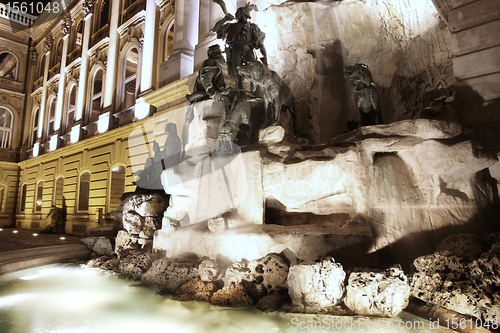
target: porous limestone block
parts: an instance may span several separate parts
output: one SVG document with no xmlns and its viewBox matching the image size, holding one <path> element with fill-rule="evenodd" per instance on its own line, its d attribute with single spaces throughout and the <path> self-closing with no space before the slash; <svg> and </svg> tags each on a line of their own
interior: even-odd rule
<svg viewBox="0 0 500 333">
<path fill-rule="evenodd" d="M 161 195 L 157 194 L 135 194 L 127 198 L 123 206 L 123 212 L 124 216 L 129 212 L 135 212 L 137 215 L 145 217 L 146 216 L 156 216 L 162 212 L 165 208 L 165 199 Z"/>
<path fill-rule="evenodd" d="M 344 302 L 349 309 L 353 311 L 356 315 L 364 316 L 393 317 L 400 313 L 409 303 L 410 290 L 408 279 L 400 267 L 395 266 L 383 271 L 372 271 L 368 270 L 351 272 L 346 290 L 346 297 Z"/>
<path fill-rule="evenodd" d="M 340 301 L 344 295 L 345 289 L 344 283 L 346 275 L 341 264 L 336 262 L 330 257 L 318 262 L 302 262 L 290 267 L 288 278 L 288 292 L 294 304 L 313 307 L 326 308 L 336 305 Z"/>
<path fill-rule="evenodd" d="M 286 282 L 289 268 L 285 261 L 280 256 L 271 253 L 262 258 L 250 261 L 244 260 L 235 263 L 227 269 L 223 280 L 225 289 L 229 288 L 233 285 L 239 284 L 245 281 L 245 288 L 250 295 L 255 299 L 278 292 L 283 289 L 286 289 Z"/>
</svg>

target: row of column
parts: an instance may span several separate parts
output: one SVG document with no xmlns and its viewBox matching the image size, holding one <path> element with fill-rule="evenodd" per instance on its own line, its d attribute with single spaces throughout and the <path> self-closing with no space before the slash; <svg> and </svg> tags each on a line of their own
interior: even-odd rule
<svg viewBox="0 0 500 333">
<path fill-rule="evenodd" d="M 211 0 L 175 0 L 174 19 L 175 27 L 174 31 L 173 52 L 162 68 L 166 69 L 160 73 L 160 85 L 168 84 L 193 73 L 195 68 L 199 68 L 206 57 L 206 53 L 209 46 L 217 42 L 215 34 L 210 30 L 224 14 L 219 6 Z M 141 72 L 140 79 L 140 88 L 137 101 L 136 112 L 139 119 L 149 115 L 149 105 L 145 105 L 141 97 L 155 89 L 156 73 L 155 60 L 158 49 L 157 43 L 158 39 L 159 17 L 160 8 L 166 5 L 170 0 L 146 0 L 146 17 L 144 31 L 144 44 L 142 57 L 142 62 L 138 68 Z M 111 0 L 110 9 L 111 15 L 110 22 L 106 76 L 104 84 L 103 111 L 113 111 L 117 87 L 118 61 L 120 49 L 120 36 L 118 32 L 120 17 L 120 0 Z M 75 121 L 81 120 L 85 111 L 88 82 L 89 64 L 89 57 L 88 53 L 93 22 L 93 1 L 85 1 L 83 5 L 84 19 L 84 31 L 82 43 L 82 52 L 79 81 L 75 114 Z M 73 23 L 69 17 L 62 22 L 63 40 L 63 46 L 54 128 L 54 132 L 60 129 L 65 98 L 67 54 L 68 54 L 70 27 Z M 45 62 L 41 104 L 39 114 L 38 128 L 42 128 L 47 117 L 47 96 L 48 92 L 47 83 L 50 61 Z M 45 43 L 45 58 L 49 60 L 53 41 L 49 38 Z M 226 5 L 229 12 L 234 13 L 237 6 L 236 0 L 226 1 Z M 44 130 L 38 130 L 37 138 L 41 140 Z"/>
</svg>

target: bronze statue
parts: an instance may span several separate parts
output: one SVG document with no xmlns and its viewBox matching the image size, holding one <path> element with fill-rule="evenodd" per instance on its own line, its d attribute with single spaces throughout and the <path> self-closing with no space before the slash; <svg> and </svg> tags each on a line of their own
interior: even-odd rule
<svg viewBox="0 0 500 333">
<path fill-rule="evenodd" d="M 370 70 L 366 64 L 358 63 L 352 66 L 345 66 L 345 76 L 350 78 L 350 79 L 356 86 L 354 93 L 355 101 L 358 107 L 360 114 L 360 122 L 361 126 L 376 125 L 378 119 L 378 124 L 383 124 L 381 110 L 379 102 L 379 98 Z"/>
<path fill-rule="evenodd" d="M 265 119 L 266 126 L 275 125 L 280 125 L 280 116 L 283 108 L 287 108 L 290 112 L 294 134 L 297 134 L 294 109 L 295 105 L 294 98 L 289 87 L 285 84 L 276 72 L 271 70 L 263 63 L 256 61 L 251 61 L 237 67 L 238 72 L 253 83 L 261 87 L 262 87 L 262 93 L 265 105 Z"/>
<path fill-rule="evenodd" d="M 255 4 L 248 3 L 243 7 L 238 8 L 235 15 L 237 20 L 235 23 L 227 23 L 235 18 L 225 10 L 225 16 L 215 24 L 212 30 L 217 33 L 217 37 L 226 41 L 226 54 L 228 69 L 228 73 L 235 81 L 235 89 L 243 89 L 242 81 L 240 75 L 238 74 L 237 67 L 248 62 L 257 60 L 254 53 L 254 49 L 259 49 L 263 56 L 260 60 L 267 65 L 267 54 L 263 43 L 265 35 L 256 24 L 249 22 L 251 10 L 258 10 Z M 226 6 L 221 6 L 224 10 Z M 220 1 L 215 2 L 220 4 Z"/>
<path fill-rule="evenodd" d="M 186 95 L 187 100 L 192 104 L 192 103 L 213 98 L 218 101 L 223 100 L 224 96 L 220 94 L 225 90 L 224 74 L 223 76 L 221 65 L 226 63 L 219 45 L 215 43 L 215 45 L 210 46 L 207 52 L 208 59 L 204 61 L 197 77 L 192 94 Z"/>
<path fill-rule="evenodd" d="M 238 151 L 238 135 L 241 129 L 245 127 L 249 128 L 247 135 L 247 144 L 249 143 L 253 130 L 254 125 L 251 119 L 251 106 L 248 101 L 241 99 L 236 99 L 232 104 L 230 113 L 222 127 L 219 134 L 216 147 L 216 153 L 233 153 Z"/>
</svg>

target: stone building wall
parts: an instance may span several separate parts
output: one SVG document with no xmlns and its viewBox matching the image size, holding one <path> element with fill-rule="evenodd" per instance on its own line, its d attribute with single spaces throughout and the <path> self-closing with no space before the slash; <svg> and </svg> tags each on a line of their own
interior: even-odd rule
<svg viewBox="0 0 500 333">
<path fill-rule="evenodd" d="M 500 147 L 498 136 L 500 125 L 498 110 L 500 106 L 500 59 L 498 55 L 500 48 L 500 2 L 493 0 L 433 0 L 452 33 L 451 37 L 453 57 L 453 68 L 457 81 L 457 107 L 460 113 L 463 123 L 476 129 L 476 133 L 479 139 L 494 151 L 498 151 Z"/>
</svg>

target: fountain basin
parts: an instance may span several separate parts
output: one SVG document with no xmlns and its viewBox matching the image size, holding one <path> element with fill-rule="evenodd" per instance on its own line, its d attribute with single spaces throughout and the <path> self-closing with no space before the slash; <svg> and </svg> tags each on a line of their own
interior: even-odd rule
<svg viewBox="0 0 500 333">
<path fill-rule="evenodd" d="M 181 303 L 159 295 L 152 289 L 134 286 L 130 280 L 119 278 L 117 274 L 76 264 L 54 264 L 0 276 L 0 332 L 120 332 L 144 331 L 159 332 L 295 332 L 305 330 L 312 332 L 321 332 L 332 329 L 343 332 L 361 329 L 365 331 L 437 333 L 451 331 L 434 325 L 429 321 L 402 311 L 397 317 L 388 319 L 355 317 L 341 317 L 326 315 L 287 314 L 281 313 L 264 314 L 254 309 L 236 309 L 213 306 L 206 303 L 192 302 Z"/>
</svg>

